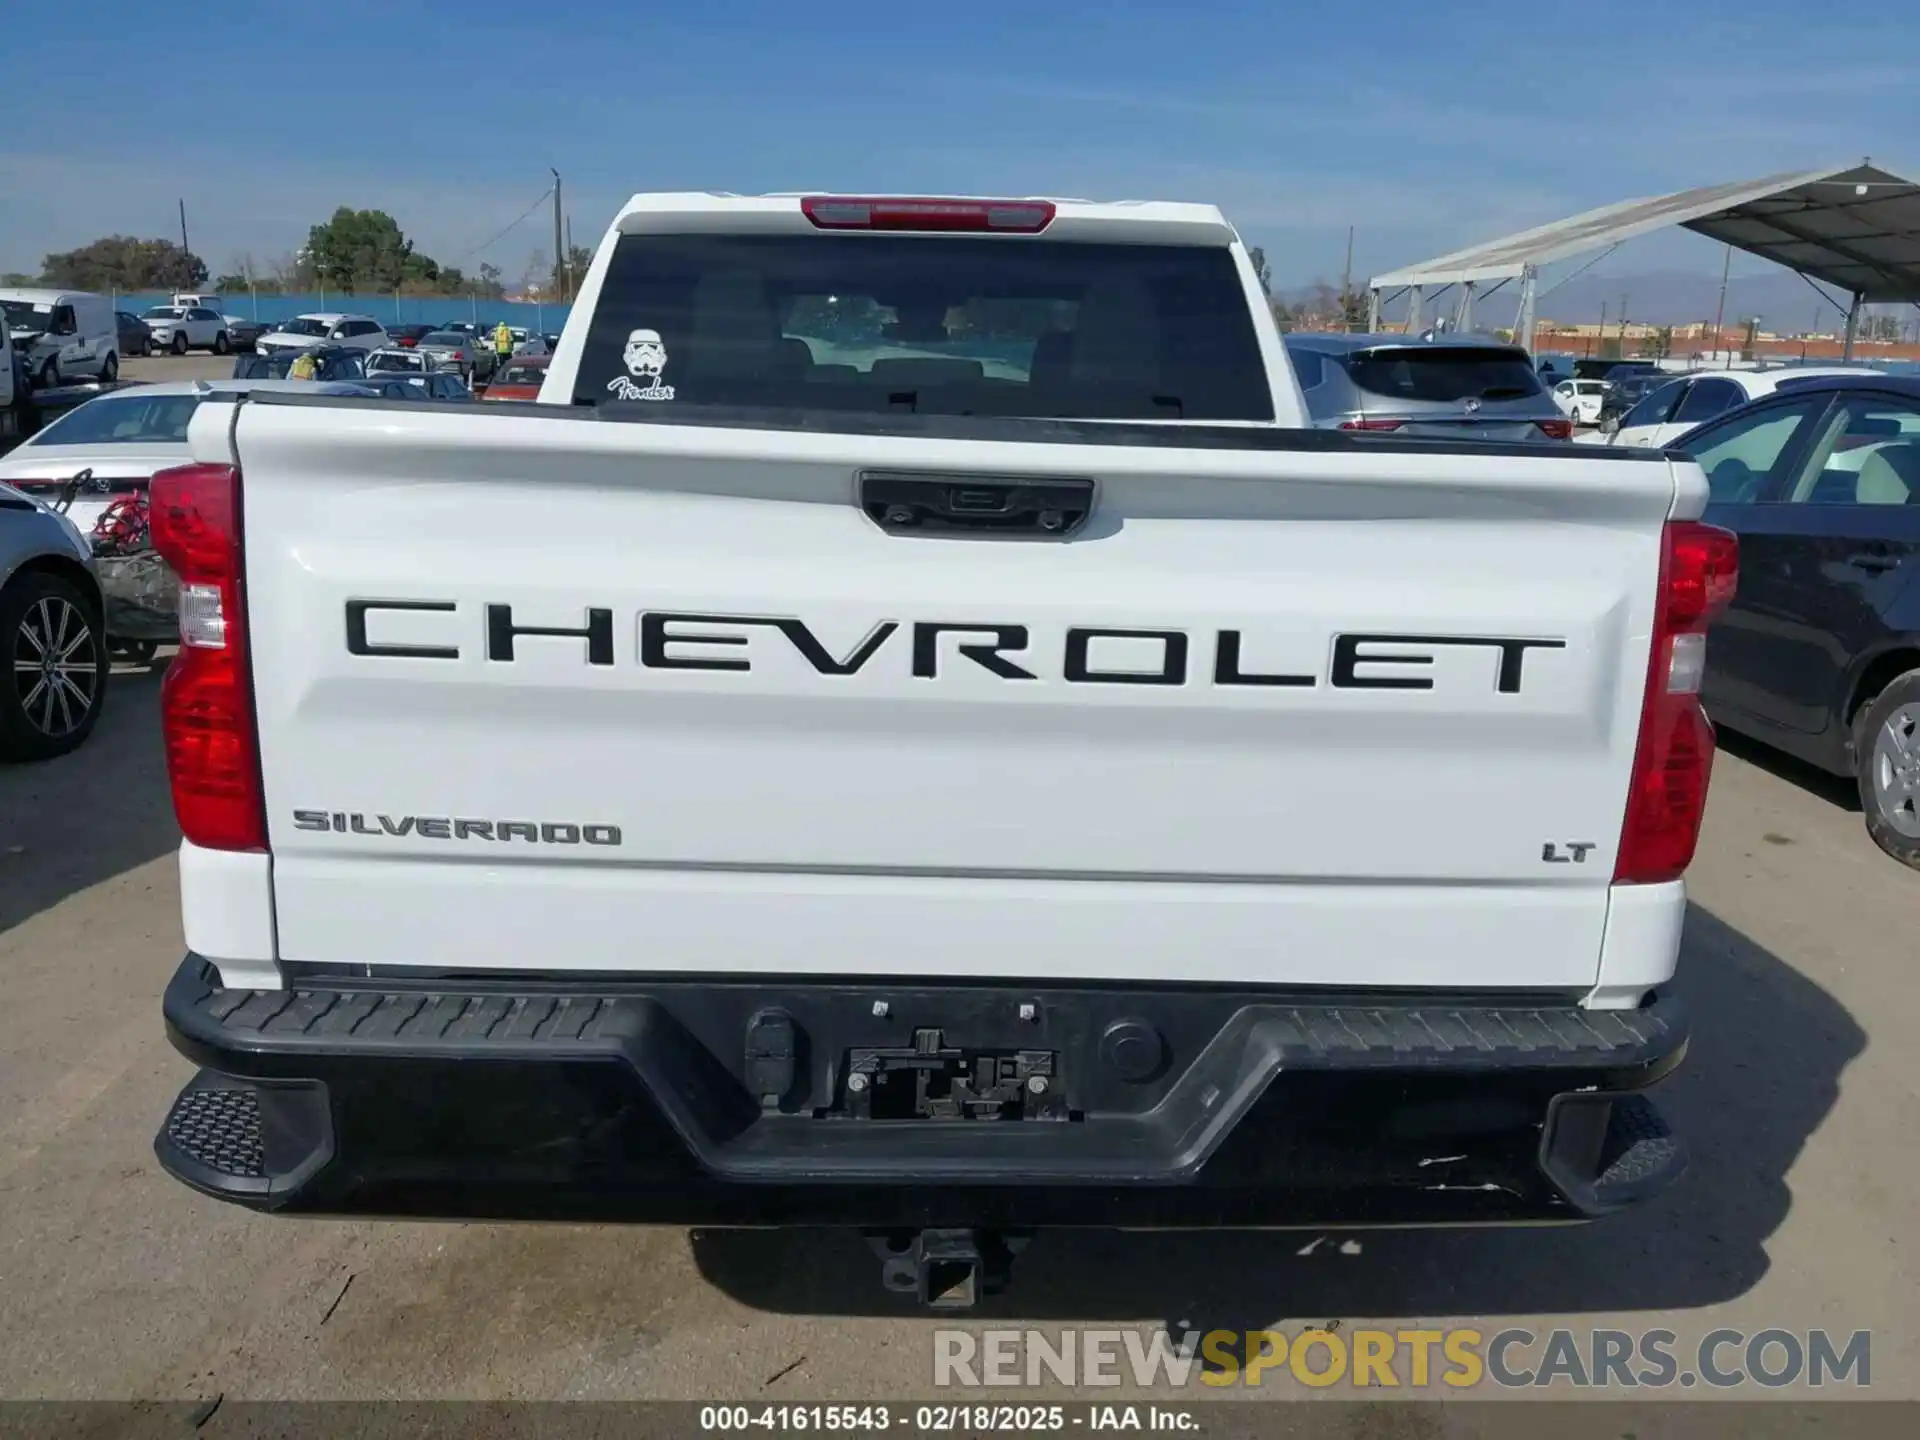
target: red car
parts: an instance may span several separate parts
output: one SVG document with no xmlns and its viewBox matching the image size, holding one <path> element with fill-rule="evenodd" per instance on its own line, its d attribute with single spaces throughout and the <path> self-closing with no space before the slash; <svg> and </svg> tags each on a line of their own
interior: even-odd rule
<svg viewBox="0 0 1920 1440">
<path fill-rule="evenodd" d="M 537 399 L 540 388 L 546 378 L 549 356 L 515 357 L 508 360 L 500 371 L 488 384 L 481 398 L 487 401 L 531 401 Z"/>
</svg>

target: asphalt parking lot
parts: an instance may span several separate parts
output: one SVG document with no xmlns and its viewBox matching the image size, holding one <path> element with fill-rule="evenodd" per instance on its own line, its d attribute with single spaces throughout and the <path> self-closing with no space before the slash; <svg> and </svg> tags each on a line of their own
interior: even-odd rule
<svg viewBox="0 0 1920 1440">
<path fill-rule="evenodd" d="M 895 1308 L 864 1248 L 832 1238 L 698 1236 L 675 1230 L 272 1221 L 197 1197 L 159 1172 L 149 1139 L 189 1068 L 162 1037 L 157 996 L 181 953 L 171 818 L 157 723 L 158 672 L 120 672 L 98 734 L 74 757 L 0 775 L 0 1397 L 201 1399 L 354 1397 L 871 1399 L 930 1394 L 932 1318 Z M 1920 878 L 1876 852 L 1836 788 L 1746 747 L 1718 762 L 1681 978 L 1698 1026 L 1689 1065 L 1661 1093 L 1694 1147 L 1692 1171 L 1649 1209 L 1589 1228 L 1358 1235 L 1358 1251 L 1308 1235 L 1043 1237 L 1020 1263 L 1013 1290 L 968 1320 L 1274 1329 L 1478 1318 L 1490 1324 L 1668 1326 L 1686 1340 L 1715 1327 L 1871 1330 L 1874 1394 L 1920 1397 L 1920 1275 L 1910 1237 L 1920 1230 L 1919 986 Z"/>
</svg>

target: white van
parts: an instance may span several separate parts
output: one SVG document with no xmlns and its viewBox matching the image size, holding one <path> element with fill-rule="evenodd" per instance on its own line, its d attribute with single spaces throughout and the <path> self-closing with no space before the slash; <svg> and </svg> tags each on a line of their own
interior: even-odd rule
<svg viewBox="0 0 1920 1440">
<path fill-rule="evenodd" d="M 118 377 L 118 329 L 114 308 L 107 297 L 90 292 L 39 288 L 35 289 L 0 289 L 0 303 L 14 348 L 22 353 L 35 386 L 44 389 L 88 377 L 110 382 Z"/>
</svg>

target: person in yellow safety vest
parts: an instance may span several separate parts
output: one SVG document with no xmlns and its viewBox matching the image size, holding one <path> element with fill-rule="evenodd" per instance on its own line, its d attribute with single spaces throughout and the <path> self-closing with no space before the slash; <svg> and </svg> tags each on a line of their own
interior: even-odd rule
<svg viewBox="0 0 1920 1440">
<path fill-rule="evenodd" d="M 317 378 L 318 368 L 317 358 L 310 352 L 297 356 L 289 368 L 289 379 L 303 381 L 312 381 Z"/>
<path fill-rule="evenodd" d="M 514 346 L 511 330 L 503 321 L 498 323 L 492 337 L 497 359 L 503 362 L 511 357 Z"/>
</svg>

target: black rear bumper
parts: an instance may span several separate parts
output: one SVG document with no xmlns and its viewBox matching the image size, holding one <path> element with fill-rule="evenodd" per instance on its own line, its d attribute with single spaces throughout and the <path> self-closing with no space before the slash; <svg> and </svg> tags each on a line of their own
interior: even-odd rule
<svg viewBox="0 0 1920 1440">
<path fill-rule="evenodd" d="M 1639 1090 L 1674 1069 L 1686 1049 L 1686 1022 L 1671 999 L 1631 1012 L 1579 1011 L 1566 998 L 1329 997 L 1193 986 L 1031 987 L 890 982 L 426 980 L 303 975 L 286 991 L 224 990 L 210 966 L 189 955 L 165 993 L 171 1039 L 203 1068 L 177 1100 L 155 1143 L 162 1164 L 182 1181 L 219 1198 L 285 1212 L 489 1218 L 608 1219 L 699 1225 L 840 1224 L 863 1226 L 1251 1226 L 1507 1222 L 1591 1218 L 1647 1197 L 1680 1172 L 1683 1152 Z"/>
</svg>

